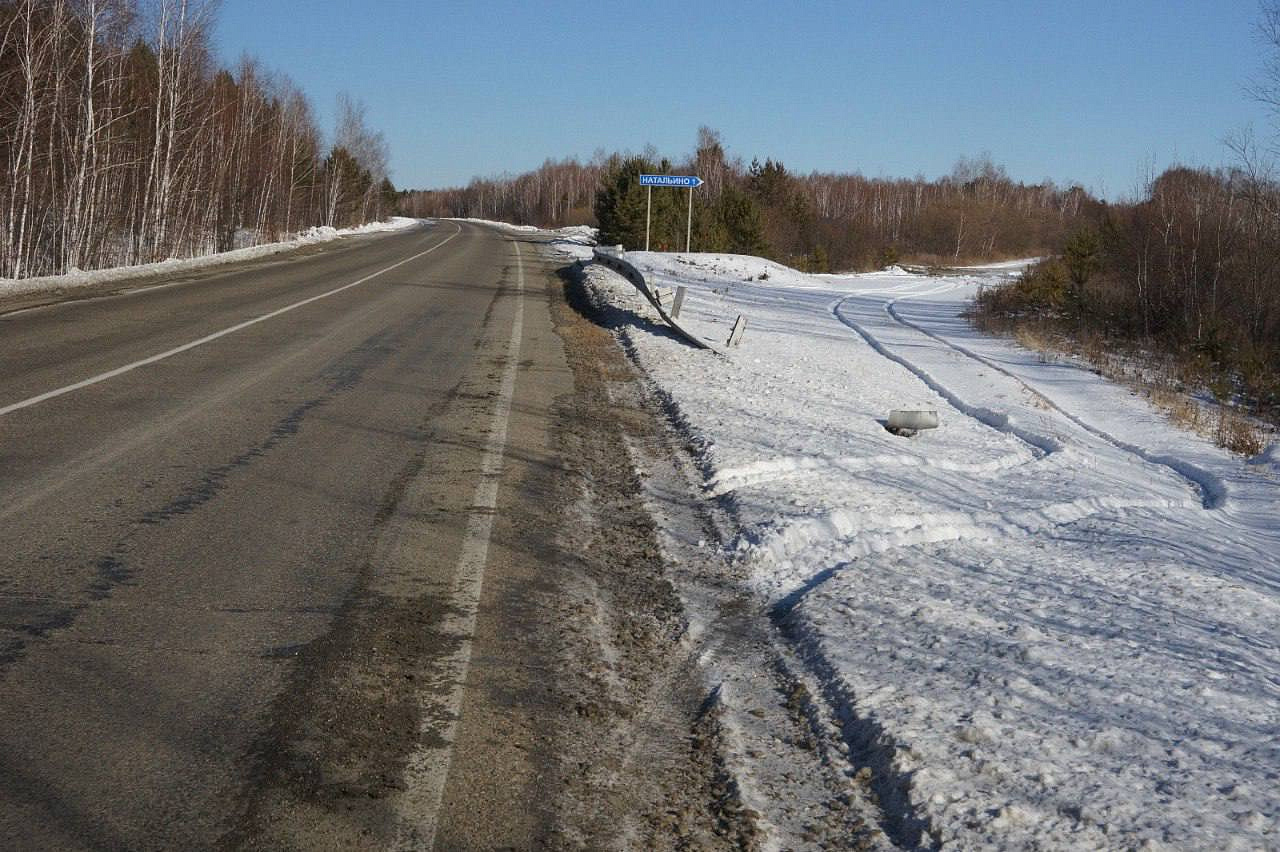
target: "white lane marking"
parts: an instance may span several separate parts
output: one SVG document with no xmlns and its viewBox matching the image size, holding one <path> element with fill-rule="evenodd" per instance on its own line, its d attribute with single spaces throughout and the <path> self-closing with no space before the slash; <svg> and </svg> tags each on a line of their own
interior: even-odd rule
<svg viewBox="0 0 1280 852">
<path fill-rule="evenodd" d="M 404 814 L 406 821 L 395 844 L 395 849 L 432 850 L 459 722 L 479 606 L 507 439 L 508 425 L 516 381 L 522 335 L 524 277 L 519 243 L 512 242 L 516 252 L 516 303 L 506 363 L 482 461 L 479 480 L 464 533 L 451 596 L 449 613 L 442 621 L 441 634 L 459 639 L 458 649 L 440 661 L 439 683 L 447 685 L 447 692 L 439 702 L 434 701 L 421 726 L 421 735 L 442 744 L 420 748 L 410 759 L 407 773 L 423 780 L 414 797 L 415 814 Z"/>
<path fill-rule="evenodd" d="M 461 232 L 461 226 L 455 224 L 457 231 L 432 247 L 357 280 L 328 291 L 288 305 L 165 351 L 68 385 L 1 407 L 0 416 L 5 415 L 102 382 L 144 366 L 158 362 L 307 305 L 357 286 L 430 253 L 446 244 Z"/>
</svg>

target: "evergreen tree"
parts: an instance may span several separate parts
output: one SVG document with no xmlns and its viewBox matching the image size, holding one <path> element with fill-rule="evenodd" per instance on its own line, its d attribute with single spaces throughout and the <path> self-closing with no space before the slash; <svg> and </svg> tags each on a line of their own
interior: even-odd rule
<svg viewBox="0 0 1280 852">
<path fill-rule="evenodd" d="M 599 242 L 605 245 L 621 244 L 627 249 L 643 249 L 645 236 L 646 189 L 639 184 L 639 174 L 653 172 L 652 163 L 642 157 L 631 157 L 617 161 L 602 178 L 601 186 L 597 193 L 594 207 L 599 229 Z"/>
<path fill-rule="evenodd" d="M 658 251 L 681 251 L 685 249 L 686 233 L 687 205 L 690 199 L 686 194 L 691 190 L 678 188 L 654 187 L 652 195 L 651 248 Z M 660 174 L 672 174 L 675 170 L 671 162 L 664 158 L 653 173 Z M 643 221 L 640 235 L 643 237 Z"/>
<path fill-rule="evenodd" d="M 1086 226 L 1075 231 L 1067 240 L 1063 252 L 1063 259 L 1067 267 L 1077 298 L 1082 294 L 1083 288 L 1094 272 L 1101 267 L 1101 241 L 1098 231 L 1092 227 Z"/>
<path fill-rule="evenodd" d="M 768 246 L 765 239 L 760 209 L 748 194 L 730 185 L 725 185 L 718 206 L 718 216 L 726 236 L 726 250 L 734 253 L 763 255 L 768 253 Z"/>
<path fill-rule="evenodd" d="M 373 183 L 372 175 L 345 147 L 337 146 L 324 161 L 324 179 L 326 191 L 326 218 L 331 226 L 342 227 L 357 223 L 361 218 L 361 206 Z"/>
<path fill-rule="evenodd" d="M 380 217 L 396 209 L 400 193 L 397 191 L 392 182 L 388 177 L 384 177 L 381 182 L 379 187 L 380 203 L 380 208 L 377 215 Z"/>
<path fill-rule="evenodd" d="M 646 213 L 649 203 L 649 188 L 639 185 L 639 175 L 643 173 L 666 174 L 672 172 L 672 164 L 665 159 L 656 165 L 645 157 L 628 157 L 617 162 L 605 175 L 595 200 L 595 211 L 600 231 L 600 243 L 607 245 L 621 244 L 628 250 L 645 249 Z M 687 191 L 658 187 L 652 191 L 652 208 L 650 220 L 650 248 L 661 251 L 683 250 L 685 241 Z"/>
</svg>

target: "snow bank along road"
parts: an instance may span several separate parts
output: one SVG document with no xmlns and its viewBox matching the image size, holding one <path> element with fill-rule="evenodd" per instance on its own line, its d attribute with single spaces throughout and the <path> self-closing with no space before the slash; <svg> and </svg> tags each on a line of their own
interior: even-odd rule
<svg viewBox="0 0 1280 852">
<path fill-rule="evenodd" d="M 639 614 L 655 611 L 643 581 L 610 598 L 607 570 L 588 596 L 565 581 L 566 512 L 581 527 L 593 509 L 578 507 L 580 482 L 589 477 L 619 516 L 624 505 L 580 445 L 568 461 L 564 442 L 584 429 L 569 415 L 598 416 L 589 434 L 607 436 L 608 419 L 579 399 L 565 344 L 577 320 L 565 312 L 559 282 L 536 235 L 503 233 L 473 223 L 443 222 L 193 274 L 169 285 L 0 315 L 0 846 L 7 848 L 523 848 L 564 829 L 574 813 L 552 785 L 564 754 L 578 754 L 574 771 L 594 771 L 602 725 L 618 730 L 617 718 L 573 691 L 586 682 L 559 667 L 590 658 L 565 606 L 609 614 L 609 599 Z M 613 546 L 574 562 L 604 565 L 633 544 L 629 531 L 613 528 Z M 603 821 L 646 836 L 605 804 L 589 809 Z M 636 771 L 647 795 L 666 789 L 653 772 Z M 632 619 L 626 635 L 644 638 L 659 630 Z M 614 648 L 612 670 L 625 673 L 633 656 Z M 662 765 L 701 776 L 677 755 Z"/>
<path fill-rule="evenodd" d="M 313 227 L 285 241 L 259 244 L 225 252 L 182 259 L 172 259 L 133 266 L 84 271 L 80 270 L 57 276 L 19 279 L 0 279 L 0 311 L 6 312 L 63 301 L 69 298 L 89 298 L 126 290 L 137 290 L 152 286 L 167 286 L 185 274 L 205 272 L 217 267 L 294 251 L 302 247 L 360 234 L 384 233 L 418 226 L 421 220 L 392 216 L 389 220 L 341 229 L 325 226 Z"/>
<path fill-rule="evenodd" d="M 1280 848 L 1280 475 L 1274 452 L 1244 461 L 1170 425 L 1132 394 L 1070 361 L 1048 363 L 1012 344 L 976 334 L 961 315 L 969 297 L 1001 269 L 934 278 L 894 271 L 858 276 L 806 276 L 755 257 L 628 253 L 661 286 L 688 287 L 681 323 L 720 344 L 738 313 L 748 317 L 746 341 L 723 358 L 694 351 L 662 332 L 628 284 L 601 267 L 587 267 L 589 286 L 622 316 L 618 332 L 696 451 L 706 505 L 722 519 L 720 551 L 815 685 L 814 709 L 843 732 L 845 748 L 832 757 L 869 784 L 884 837 L 894 846 L 975 848 Z M 736 759 L 746 802 L 768 816 L 792 793 L 753 746 Z M 921 405 L 939 410 L 942 427 L 909 440 L 890 435 L 881 425 L 890 409 Z M 722 659 L 725 689 L 742 707 L 757 702 L 747 672 Z"/>
</svg>

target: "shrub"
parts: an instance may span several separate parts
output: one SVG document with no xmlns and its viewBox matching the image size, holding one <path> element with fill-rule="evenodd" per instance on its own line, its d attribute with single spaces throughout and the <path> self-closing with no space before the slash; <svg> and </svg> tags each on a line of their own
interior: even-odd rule
<svg viewBox="0 0 1280 852">
<path fill-rule="evenodd" d="M 1034 265 L 1028 269 L 1013 283 L 985 289 L 977 296 L 976 313 L 990 317 L 1011 318 L 1034 316 L 1045 318 L 1061 315 L 1067 303 L 1069 273 L 1063 263 L 1054 257 Z"/>
<path fill-rule="evenodd" d="M 1223 406 L 1220 414 L 1216 436 L 1216 444 L 1230 451 L 1246 456 L 1254 456 L 1262 452 L 1266 443 L 1261 432 L 1255 423 L 1233 408 Z"/>
</svg>

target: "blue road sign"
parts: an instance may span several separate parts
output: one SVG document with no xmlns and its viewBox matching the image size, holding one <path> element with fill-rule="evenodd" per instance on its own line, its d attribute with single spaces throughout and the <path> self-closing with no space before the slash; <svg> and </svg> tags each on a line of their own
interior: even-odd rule
<svg viewBox="0 0 1280 852">
<path fill-rule="evenodd" d="M 691 188 L 695 188 L 705 183 L 699 177 L 690 175 L 663 175 L 641 174 L 638 181 L 641 186 L 651 186 Z"/>
</svg>

